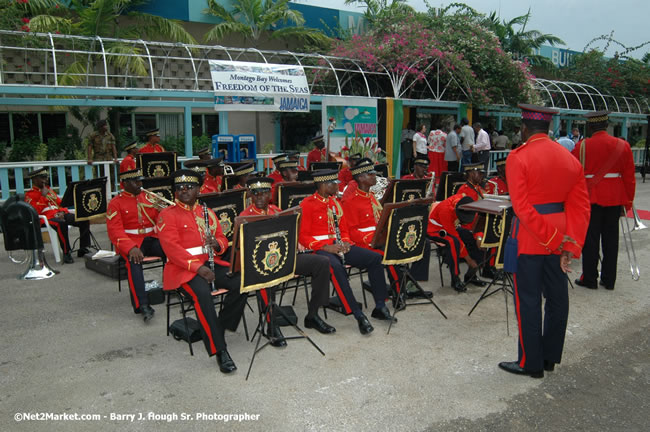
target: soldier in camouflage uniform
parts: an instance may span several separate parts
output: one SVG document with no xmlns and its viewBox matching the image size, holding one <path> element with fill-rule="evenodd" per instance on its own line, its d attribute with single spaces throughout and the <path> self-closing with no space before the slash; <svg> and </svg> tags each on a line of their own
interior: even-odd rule
<svg viewBox="0 0 650 432">
<path fill-rule="evenodd" d="M 110 160 L 112 159 L 114 163 L 117 163 L 117 154 L 114 136 L 108 130 L 108 126 L 106 120 L 99 120 L 96 125 L 96 130 L 91 133 L 88 137 L 88 164 L 92 164 L 93 160 L 100 161 Z"/>
</svg>

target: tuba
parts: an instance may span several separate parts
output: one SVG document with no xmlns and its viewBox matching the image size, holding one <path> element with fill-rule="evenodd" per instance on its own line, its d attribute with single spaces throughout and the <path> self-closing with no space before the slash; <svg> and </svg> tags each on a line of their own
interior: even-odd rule
<svg viewBox="0 0 650 432">
<path fill-rule="evenodd" d="M 385 177 L 377 175 L 376 178 L 376 184 L 370 187 L 370 192 L 372 192 L 377 200 L 380 202 L 389 184 L 389 180 Z"/>
</svg>

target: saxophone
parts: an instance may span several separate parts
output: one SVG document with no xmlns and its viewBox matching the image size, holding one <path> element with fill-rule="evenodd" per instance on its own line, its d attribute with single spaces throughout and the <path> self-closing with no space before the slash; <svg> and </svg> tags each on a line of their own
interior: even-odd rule
<svg viewBox="0 0 650 432">
<path fill-rule="evenodd" d="M 341 234 L 339 226 L 337 214 L 336 213 L 333 208 L 332 213 L 332 215 L 335 232 L 336 239 L 336 243 L 340 245 L 342 244 Z M 343 265 L 345 265 L 345 259 L 344 254 L 343 252 L 339 252 L 338 254 L 340 258 Z"/>
<path fill-rule="evenodd" d="M 213 248 L 208 245 L 208 240 L 212 235 L 210 231 L 209 216 L 207 205 L 204 203 L 202 204 L 203 210 L 205 226 L 204 250 L 205 248 L 209 258 L 209 263 L 210 269 L 214 275 L 215 272 L 214 253 Z M 215 291 L 214 279 L 210 284 L 211 291 Z"/>
</svg>

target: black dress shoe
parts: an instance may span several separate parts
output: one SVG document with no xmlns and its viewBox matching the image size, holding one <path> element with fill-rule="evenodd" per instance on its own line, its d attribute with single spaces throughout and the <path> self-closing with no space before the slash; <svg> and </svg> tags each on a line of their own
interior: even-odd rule
<svg viewBox="0 0 650 432">
<path fill-rule="evenodd" d="M 63 254 L 63 261 L 65 264 L 69 264 L 74 263 L 74 261 L 70 252 Z"/>
<path fill-rule="evenodd" d="M 467 274 L 464 279 L 465 286 L 466 285 L 470 283 L 474 285 L 479 287 L 483 287 L 486 286 L 486 283 L 482 281 L 475 276 L 469 278 L 468 279 Z"/>
<path fill-rule="evenodd" d="M 272 330 L 271 333 L 272 337 L 270 338 L 271 340 L 271 345 L 275 347 L 283 347 L 287 346 L 287 343 L 279 327 L 275 326 Z"/>
<path fill-rule="evenodd" d="M 397 322 L 397 319 L 391 316 L 390 312 L 386 306 L 385 305 L 382 307 L 373 309 L 371 316 L 376 319 L 381 320 L 385 320 Z"/>
<path fill-rule="evenodd" d="M 361 317 L 357 318 L 359 329 L 361 334 L 364 335 L 371 333 L 374 329 L 370 323 L 365 315 L 361 315 Z"/>
<path fill-rule="evenodd" d="M 153 318 L 155 311 L 151 306 L 147 305 L 142 305 L 140 308 L 141 314 L 142 312 L 144 322 L 148 322 L 149 321 Z"/>
<path fill-rule="evenodd" d="M 609 285 L 605 284 L 601 279 L 599 282 L 599 285 L 607 289 L 608 290 L 614 290 L 614 285 Z"/>
<path fill-rule="evenodd" d="M 306 328 L 316 329 L 319 332 L 323 334 L 328 334 L 336 332 L 336 329 L 328 324 L 317 315 L 312 316 L 306 316 L 304 320 L 304 324 Z"/>
<path fill-rule="evenodd" d="M 493 267 L 486 267 L 482 269 L 481 273 L 482 277 L 488 278 L 489 279 L 493 279 L 496 275 L 496 269 Z"/>
<path fill-rule="evenodd" d="M 224 350 L 217 353 L 217 362 L 219 366 L 220 371 L 225 374 L 230 373 L 236 370 L 237 368 L 234 362 L 227 351 L 228 350 Z"/>
<path fill-rule="evenodd" d="M 544 370 L 547 371 L 554 371 L 554 369 L 555 363 L 551 361 L 545 360 L 544 361 Z"/>
<path fill-rule="evenodd" d="M 460 293 L 465 292 L 467 289 L 464 283 L 463 284 L 457 276 L 456 278 L 452 279 L 452 288 L 456 291 Z"/>
<path fill-rule="evenodd" d="M 78 259 L 83 257 L 90 252 L 89 249 L 85 248 L 80 248 L 77 252 Z"/>
<path fill-rule="evenodd" d="M 589 289 L 593 289 L 593 290 L 597 289 L 597 286 L 595 282 L 587 282 L 583 280 L 579 279 L 575 279 L 575 284 Z"/>
<path fill-rule="evenodd" d="M 499 368 L 506 371 L 510 373 L 521 375 L 525 375 L 529 376 L 533 378 L 544 378 L 544 370 L 536 371 L 529 371 L 524 369 L 520 367 L 518 361 L 513 361 L 511 362 L 502 362 L 498 364 Z"/>
</svg>

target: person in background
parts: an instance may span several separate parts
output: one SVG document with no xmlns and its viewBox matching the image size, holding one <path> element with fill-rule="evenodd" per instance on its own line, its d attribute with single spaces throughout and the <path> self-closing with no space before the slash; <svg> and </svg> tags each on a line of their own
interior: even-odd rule
<svg viewBox="0 0 650 432">
<path fill-rule="evenodd" d="M 560 136 L 556 141 L 570 152 L 572 152 L 575 146 L 575 142 L 570 138 L 569 137 L 565 129 L 560 131 Z"/>
<path fill-rule="evenodd" d="M 160 144 L 160 133 L 159 129 L 154 129 L 146 132 L 147 142 L 144 146 L 140 148 L 139 153 L 151 153 L 164 152 L 165 150 Z"/>
<path fill-rule="evenodd" d="M 473 150 L 477 157 L 477 162 L 483 164 L 484 168 L 483 168 L 486 173 L 488 172 L 489 166 L 490 153 L 491 147 L 489 134 L 484 130 L 479 122 L 474 122 L 473 128 L 476 134 L 476 141 Z"/>
<path fill-rule="evenodd" d="M 200 160 L 208 160 L 212 159 L 212 156 L 211 147 L 206 147 L 199 150 L 198 149 L 197 156 L 198 156 Z"/>
<path fill-rule="evenodd" d="M 475 133 L 473 128 L 469 125 L 469 121 L 466 117 L 461 120 L 461 131 L 459 136 L 462 147 L 462 155 L 463 155 L 461 163 L 462 166 L 472 163 L 472 157 L 475 140 Z"/>
<path fill-rule="evenodd" d="M 135 157 L 138 152 L 137 144 L 137 140 L 133 140 L 133 141 L 125 146 L 124 149 L 127 153 L 127 154 L 120 164 L 119 169 L 120 173 L 133 170 L 137 168 L 137 163 Z"/>
<path fill-rule="evenodd" d="M 447 163 L 447 169 L 450 171 L 455 172 L 459 171 L 460 166 L 460 162 L 462 158 L 461 148 L 459 134 L 461 130 L 461 126 L 458 124 L 454 124 L 453 128 L 447 136 L 445 144 L 445 160 Z"/>
<path fill-rule="evenodd" d="M 572 129 L 572 133 L 570 138 L 577 144 L 579 141 L 583 139 L 583 137 L 580 132 L 579 128 L 575 127 L 573 128 Z"/>
<path fill-rule="evenodd" d="M 113 160 L 114 163 L 117 163 L 117 152 L 115 142 L 115 138 L 112 133 L 108 130 L 108 125 L 106 120 L 99 120 L 96 124 L 95 130 L 88 137 L 87 159 L 87 163 L 91 164 L 95 161 L 102 161 Z"/>
<path fill-rule="evenodd" d="M 438 182 L 442 172 L 447 171 L 447 164 L 445 160 L 445 147 L 447 134 L 439 128 L 431 131 L 428 137 L 428 155 L 430 163 L 428 168 L 429 172 L 435 173 L 436 182 Z"/>
<path fill-rule="evenodd" d="M 315 162 L 323 162 L 327 161 L 327 157 L 326 153 L 324 137 L 322 134 L 318 134 L 318 135 L 311 139 L 311 144 L 315 147 L 308 153 L 307 160 L 307 170 L 311 170 L 311 164 Z"/>
<path fill-rule="evenodd" d="M 499 150 L 504 150 L 509 149 L 510 145 L 510 141 L 509 139 L 505 134 L 503 130 L 499 130 L 497 134 L 496 138 L 493 139 L 494 147 L 494 149 Z"/>
<path fill-rule="evenodd" d="M 521 143 L 521 132 L 520 127 L 515 127 L 513 136 L 511 141 L 512 143 L 511 149 L 513 149 L 513 150 L 518 147 Z"/>
<path fill-rule="evenodd" d="M 426 132 L 427 128 L 425 124 L 422 124 L 417 132 L 414 134 L 412 143 L 413 151 L 413 157 L 416 158 L 418 157 L 418 154 L 423 155 L 426 157 L 428 152 L 427 145 L 427 137 Z"/>
</svg>

